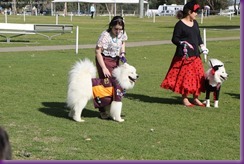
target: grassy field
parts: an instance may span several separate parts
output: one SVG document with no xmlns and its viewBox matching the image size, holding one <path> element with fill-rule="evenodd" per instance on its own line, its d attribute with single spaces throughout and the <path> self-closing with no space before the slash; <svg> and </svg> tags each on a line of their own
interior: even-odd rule
<svg viewBox="0 0 244 164">
<path fill-rule="evenodd" d="M 8 44 L 4 42 L 5 40 L 4 38 L 0 38 L 0 47 L 19 46 L 46 45 L 75 45 L 76 27 L 79 26 L 79 44 L 94 44 L 97 40 L 97 38 L 103 30 L 107 29 L 109 21 L 109 18 L 104 16 L 94 18 L 92 21 L 90 17 L 81 16 L 77 17 L 72 17 L 72 22 L 70 17 L 59 16 L 59 24 L 73 24 L 74 28 L 72 34 L 64 34 L 64 35 L 55 37 L 50 41 L 45 37 L 38 35 L 25 35 L 18 37 L 12 39 L 13 43 Z M 155 23 L 153 23 L 153 19 L 145 17 L 146 18 L 140 19 L 137 17 L 125 17 L 125 21 L 126 25 L 125 28 L 129 37 L 129 42 L 140 41 L 171 40 L 173 27 L 177 20 L 176 18 L 170 16 L 160 17 L 156 17 Z M 238 32 L 230 29 L 240 29 L 240 17 L 238 16 L 233 17 L 231 22 L 228 17 L 213 16 L 204 19 L 203 24 L 200 24 L 200 17 L 198 17 L 198 21 L 201 28 L 201 30 L 206 27 L 207 31 L 207 37 L 215 38 L 220 37 L 239 36 Z M 56 16 L 26 16 L 26 23 L 41 24 L 56 24 Z M 8 23 L 24 23 L 23 16 L 16 16 L 12 15 L 8 17 Z M 4 23 L 4 15 L 0 15 L 0 22 Z"/>
<path fill-rule="evenodd" d="M 125 122 L 120 123 L 98 119 L 99 113 L 93 106 L 92 102 L 89 102 L 81 117 L 87 121 L 83 123 L 75 122 L 68 118 L 68 111 L 65 107 L 65 103 L 67 88 L 67 78 L 68 72 L 75 61 L 86 57 L 94 61 L 94 49 L 81 49 L 78 55 L 74 55 L 74 50 L 63 50 L 44 52 L 32 52 L 0 53 L 0 90 L 1 94 L 0 117 L 0 125 L 6 128 L 9 134 L 13 152 L 13 159 L 18 160 L 240 160 L 240 40 L 226 41 L 212 41 L 207 43 L 210 52 L 209 57 L 219 59 L 224 62 L 229 78 L 223 85 L 220 95 L 219 108 L 205 108 L 199 107 L 187 108 L 182 105 L 180 95 L 171 92 L 160 88 L 159 85 L 167 73 L 175 48 L 172 44 L 155 46 L 131 47 L 126 49 L 128 62 L 135 66 L 140 77 L 134 89 L 127 92 L 123 101 L 123 112 Z M 152 19 L 146 18 L 126 17 L 126 27 L 130 41 L 165 40 L 171 39 L 172 31 L 176 19 L 169 17 L 156 17 L 156 23 L 152 23 Z M 87 17 L 73 17 L 73 25 L 80 25 L 80 44 L 94 44 L 100 32 L 107 27 L 107 17 L 96 17 L 95 21 Z M 208 37 L 240 36 L 240 30 L 229 30 L 240 26 L 240 17 L 234 17 L 230 22 L 227 17 L 209 17 L 202 26 L 209 28 Z M 49 41 L 39 36 L 28 35 L 19 37 L 16 42 L 8 43 L 0 42 L 1 47 L 17 46 L 74 44 L 74 34 L 66 34 Z M 55 17 L 31 17 L 26 19 L 30 23 L 44 22 L 55 23 Z M 70 23 L 69 18 L 60 17 L 60 23 Z M 10 17 L 8 22 L 22 22 L 16 17 Z M 203 93 L 199 99 L 204 100 L 205 95 Z M 227 20 L 230 25 L 225 25 Z M 207 63 L 204 68 L 207 69 Z"/>
</svg>

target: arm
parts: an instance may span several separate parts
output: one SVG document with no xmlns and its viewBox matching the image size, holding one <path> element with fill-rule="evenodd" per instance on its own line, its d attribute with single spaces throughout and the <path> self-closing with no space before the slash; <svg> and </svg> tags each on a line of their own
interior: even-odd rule
<svg viewBox="0 0 244 164">
<path fill-rule="evenodd" d="M 124 33 L 122 35 L 122 43 L 120 51 L 120 53 L 126 52 L 125 49 L 125 41 L 129 40 L 128 39 L 127 33 L 124 31 Z"/>
<path fill-rule="evenodd" d="M 123 40 L 121 49 L 120 53 L 125 52 L 125 40 L 124 42 Z"/>
<path fill-rule="evenodd" d="M 180 27 L 179 23 L 177 23 L 174 28 L 172 39 L 171 38 L 172 43 L 176 45 L 176 46 L 180 46 L 180 41 L 182 41 L 181 35 L 182 31 L 182 27 Z"/>
<path fill-rule="evenodd" d="M 200 33 L 199 26 L 196 20 L 193 22 L 195 23 L 198 30 L 198 34 L 197 34 L 199 46 L 201 47 L 202 44 L 203 46 L 203 43 L 202 38 Z"/>
<path fill-rule="evenodd" d="M 206 44 L 205 46 L 204 44 L 201 37 L 200 30 L 198 30 L 198 41 L 201 51 L 201 53 L 205 54 L 206 56 L 209 52 L 210 51 L 206 48 Z M 198 29 L 199 29 L 199 26 L 196 20 L 195 22 L 196 24 Z"/>
<path fill-rule="evenodd" d="M 126 63 L 127 61 L 125 55 L 126 55 L 125 48 L 125 42 L 122 42 L 122 45 L 121 50 L 119 55 L 120 59 L 121 62 Z"/>
<path fill-rule="evenodd" d="M 104 62 L 103 57 L 101 53 L 102 53 L 102 48 L 97 46 L 96 47 L 95 51 L 96 57 L 97 59 L 99 64 L 103 71 L 105 77 L 110 77 L 111 75 Z"/>
</svg>

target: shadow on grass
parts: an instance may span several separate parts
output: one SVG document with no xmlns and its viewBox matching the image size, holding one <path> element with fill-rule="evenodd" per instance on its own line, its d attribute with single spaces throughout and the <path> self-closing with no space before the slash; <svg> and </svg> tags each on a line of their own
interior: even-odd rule
<svg viewBox="0 0 244 164">
<path fill-rule="evenodd" d="M 182 102 L 181 97 L 174 96 L 171 98 L 156 97 L 152 97 L 147 95 L 135 94 L 127 93 L 125 96 L 125 98 L 132 100 L 137 100 L 148 103 L 154 103 L 169 104 L 182 104 L 181 102 L 181 100 Z"/>
<path fill-rule="evenodd" d="M 199 28 L 214 29 L 227 30 L 236 29 L 240 29 L 240 26 L 238 25 L 219 25 L 217 26 L 199 26 Z M 175 28 L 172 26 L 168 26 L 166 27 L 162 27 L 165 28 Z"/>
<path fill-rule="evenodd" d="M 224 93 L 229 95 L 233 98 L 240 99 L 240 94 L 230 93 Z"/>
<path fill-rule="evenodd" d="M 227 26 L 223 25 L 218 25 L 220 26 L 200 26 L 200 28 L 213 29 L 222 29 L 226 30 L 233 29 L 240 29 L 240 26 L 238 25 L 225 25 Z"/>
<path fill-rule="evenodd" d="M 41 112 L 51 116 L 63 118 L 70 119 L 72 119 L 68 116 L 69 110 L 66 106 L 66 103 L 62 102 L 42 102 L 42 104 L 44 107 L 39 109 L 40 112 L 41 110 Z M 82 116 L 85 117 L 98 117 L 99 115 L 98 111 L 93 110 L 89 110 L 85 108 L 82 113 Z"/>
<path fill-rule="evenodd" d="M 16 42 L 14 43 L 21 42 L 31 42 L 27 40 L 12 40 L 11 38 L 10 42 Z M 1 39 L 0 42 L 6 42 L 7 44 L 7 40 L 5 39 Z"/>
</svg>

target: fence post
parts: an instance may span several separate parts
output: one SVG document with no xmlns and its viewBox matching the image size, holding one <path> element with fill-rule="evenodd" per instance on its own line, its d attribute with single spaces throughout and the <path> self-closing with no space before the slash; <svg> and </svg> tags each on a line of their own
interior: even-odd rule
<svg viewBox="0 0 244 164">
<path fill-rule="evenodd" d="M 56 25 L 58 25 L 58 13 L 56 13 Z"/>
<path fill-rule="evenodd" d="M 206 28 L 203 29 L 204 43 L 205 47 L 207 47 L 207 46 L 206 43 L 207 45 L 206 40 Z M 204 54 L 204 62 L 208 61 L 207 60 L 207 54 Z"/>
<path fill-rule="evenodd" d="M 203 17 L 204 17 L 203 13 L 203 9 L 202 8 L 201 17 L 201 25 L 203 22 Z"/>
<path fill-rule="evenodd" d="M 7 20 L 7 12 L 5 12 L 5 23 L 9 22 Z"/>
<path fill-rule="evenodd" d="M 79 26 L 77 26 L 76 31 L 76 54 L 78 54 L 78 49 L 79 35 Z"/>
</svg>

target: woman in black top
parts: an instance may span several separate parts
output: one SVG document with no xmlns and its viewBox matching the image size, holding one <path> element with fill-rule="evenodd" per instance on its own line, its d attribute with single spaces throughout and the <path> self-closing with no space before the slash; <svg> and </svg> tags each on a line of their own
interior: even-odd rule
<svg viewBox="0 0 244 164">
<path fill-rule="evenodd" d="M 198 24 L 196 20 L 197 12 L 200 8 L 200 7 L 194 0 L 185 4 L 183 11 L 178 11 L 177 18 L 180 19 L 175 25 L 173 34 L 172 41 L 177 47 L 170 67 L 165 78 L 161 84 L 161 88 L 169 89 L 173 91 L 182 95 L 183 103 L 186 107 L 191 107 L 195 105 L 204 106 L 204 104 L 199 101 L 198 97 L 201 92 L 205 92 L 204 85 L 204 69 L 200 55 L 200 53 L 205 53 L 206 55 L 209 51 L 204 45 L 201 37 L 199 28 Z M 193 104 L 189 101 L 188 97 L 189 93 L 193 95 Z"/>
</svg>

